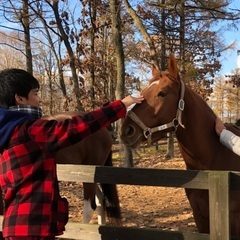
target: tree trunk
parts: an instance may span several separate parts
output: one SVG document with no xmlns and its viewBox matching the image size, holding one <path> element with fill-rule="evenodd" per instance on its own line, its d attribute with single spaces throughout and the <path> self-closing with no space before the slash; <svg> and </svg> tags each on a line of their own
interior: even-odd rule
<svg viewBox="0 0 240 240">
<path fill-rule="evenodd" d="M 152 39 L 148 33 L 140 18 L 139 18 L 134 9 L 130 5 L 128 0 L 123 0 L 123 2 L 128 13 L 131 17 L 141 33 L 143 37 L 144 37 L 148 44 L 150 49 L 150 53 L 151 59 L 154 63 L 155 65 L 159 67 L 159 59 L 156 50 L 156 48 Z"/>
<path fill-rule="evenodd" d="M 185 70 L 185 5 L 183 0 L 181 4 L 180 25 L 180 60 L 181 58 L 180 65 L 180 70 L 182 75 L 184 75 L 181 77 L 184 77 L 186 71 Z"/>
<path fill-rule="evenodd" d="M 77 106 L 76 107 L 78 111 L 83 111 L 83 109 L 82 105 L 80 101 L 80 95 L 79 97 L 80 91 L 78 77 L 75 64 L 75 57 L 70 43 L 63 27 L 61 19 L 59 15 L 58 5 L 58 1 L 53 1 L 52 6 L 49 1 L 48 3 L 51 7 L 53 10 L 55 17 L 56 23 L 62 39 L 64 43 L 67 50 L 67 52 L 69 56 L 69 63 L 73 81 L 74 83 L 74 92 L 76 99 Z"/>
<path fill-rule="evenodd" d="M 113 41 L 115 48 L 115 53 L 117 64 L 117 81 L 115 95 L 116 95 L 116 99 L 121 99 L 124 97 L 125 83 L 125 68 L 124 53 L 122 40 L 121 29 L 120 8 L 120 1 L 118 0 L 110 0 L 110 8 L 112 19 L 112 31 Z M 132 166 L 133 164 L 131 149 L 128 149 L 124 144 L 122 147 L 124 150 L 124 166 Z M 120 126 L 121 120 L 117 122 Z M 117 128 L 120 130 L 120 127 Z"/>
<path fill-rule="evenodd" d="M 161 19 L 162 23 L 161 34 L 161 70 L 165 70 L 167 66 L 166 65 L 166 23 L 165 25 L 166 17 L 165 8 L 162 8 L 162 12 Z M 165 5 L 165 0 L 161 0 L 161 4 L 164 5 Z"/>
<path fill-rule="evenodd" d="M 96 18 L 97 10 L 96 12 L 97 4 L 96 0 L 91 0 L 93 1 L 89 1 L 89 8 L 91 24 L 90 33 L 90 49 L 91 53 L 90 64 L 90 84 L 91 100 L 92 108 L 94 108 L 96 107 L 95 91 L 94 87 L 95 85 L 95 70 L 94 57 L 96 53 L 95 50 L 95 42 L 96 26 L 95 21 L 96 23 Z"/>
<path fill-rule="evenodd" d="M 129 148 L 125 146 L 124 147 L 124 161 L 125 159 L 124 163 L 124 167 L 134 167 L 133 158 L 132 150 Z"/>
<path fill-rule="evenodd" d="M 165 159 L 170 159 L 174 158 L 174 134 L 171 132 L 172 133 L 168 133 L 167 147 L 167 151 L 165 155 Z"/>
<path fill-rule="evenodd" d="M 33 74 L 32 54 L 31 47 L 30 27 L 29 13 L 28 10 L 28 0 L 23 0 L 22 3 L 23 7 L 22 11 L 23 11 L 22 17 L 22 21 L 24 32 L 25 45 L 26 63 L 26 67 L 28 72 L 32 74 Z"/>
</svg>

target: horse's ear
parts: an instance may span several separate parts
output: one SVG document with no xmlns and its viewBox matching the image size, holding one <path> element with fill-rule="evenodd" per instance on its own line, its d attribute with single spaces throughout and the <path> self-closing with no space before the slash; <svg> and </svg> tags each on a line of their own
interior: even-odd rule
<svg viewBox="0 0 240 240">
<path fill-rule="evenodd" d="M 158 67 L 154 64 L 152 64 L 152 76 L 154 77 L 155 76 L 159 76 L 161 72 L 160 71 Z"/>
<path fill-rule="evenodd" d="M 168 69 L 170 77 L 174 79 L 178 79 L 179 73 L 179 71 L 176 59 L 172 53 L 171 53 L 169 57 L 168 64 Z"/>
</svg>

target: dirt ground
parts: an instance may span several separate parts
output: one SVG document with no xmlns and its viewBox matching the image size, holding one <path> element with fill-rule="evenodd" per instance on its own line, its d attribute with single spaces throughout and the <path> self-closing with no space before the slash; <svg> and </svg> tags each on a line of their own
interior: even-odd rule
<svg viewBox="0 0 240 240">
<path fill-rule="evenodd" d="M 184 232 L 188 231 L 192 232 L 196 231 L 196 227 L 188 201 L 185 195 L 184 189 L 178 188 L 154 187 L 118 185 L 118 190 L 121 207 L 124 226 L 144 228 L 158 228 L 164 230 L 180 231 Z M 177 169 L 185 169 L 185 165 L 178 151 L 176 150 L 175 157 L 170 160 L 165 160 L 163 151 L 155 150 L 149 154 L 146 153 L 144 156 L 140 156 L 139 153 L 134 153 L 134 161 L 135 167 L 146 168 Z M 60 182 L 61 194 L 68 199 L 70 206 L 70 221 L 74 221 L 77 222 L 82 220 L 83 195 L 82 184 L 74 182 L 68 183 Z M 97 223 L 97 215 L 95 214 L 91 222 L 92 223 Z"/>
</svg>

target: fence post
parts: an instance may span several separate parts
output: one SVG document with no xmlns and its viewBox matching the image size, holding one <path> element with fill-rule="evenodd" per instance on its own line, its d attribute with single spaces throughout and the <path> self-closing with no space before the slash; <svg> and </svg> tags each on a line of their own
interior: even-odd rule
<svg viewBox="0 0 240 240">
<path fill-rule="evenodd" d="M 209 173 L 209 203 L 210 225 L 210 239 L 213 240 L 230 240 L 230 235 L 229 212 L 229 172 L 221 171 L 213 171 Z"/>
</svg>

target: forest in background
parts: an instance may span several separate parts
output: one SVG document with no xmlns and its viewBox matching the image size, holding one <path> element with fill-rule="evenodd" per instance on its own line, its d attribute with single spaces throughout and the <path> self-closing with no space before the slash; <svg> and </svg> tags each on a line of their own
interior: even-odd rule
<svg viewBox="0 0 240 240">
<path fill-rule="evenodd" d="M 216 113 L 227 121 L 233 122 L 239 119 L 239 100 L 239 70 L 235 69 L 231 77 L 219 76 L 221 61 L 225 51 L 236 48 L 236 43 L 226 44 L 222 33 L 228 29 L 237 29 L 239 25 L 240 9 L 229 8 L 231 0 L 127 0 L 4 0 L 0 0 L 0 15 L 1 19 L 0 32 L 0 70 L 11 67 L 23 68 L 32 73 L 41 81 L 41 95 L 44 102 L 43 109 L 46 114 L 72 110 L 87 111 L 114 99 L 119 99 L 135 90 L 141 90 L 147 83 L 147 79 L 151 77 L 151 64 L 156 64 L 161 69 L 166 69 L 166 64 L 169 53 L 173 53 L 177 57 L 182 79 L 205 98 Z"/>
</svg>

